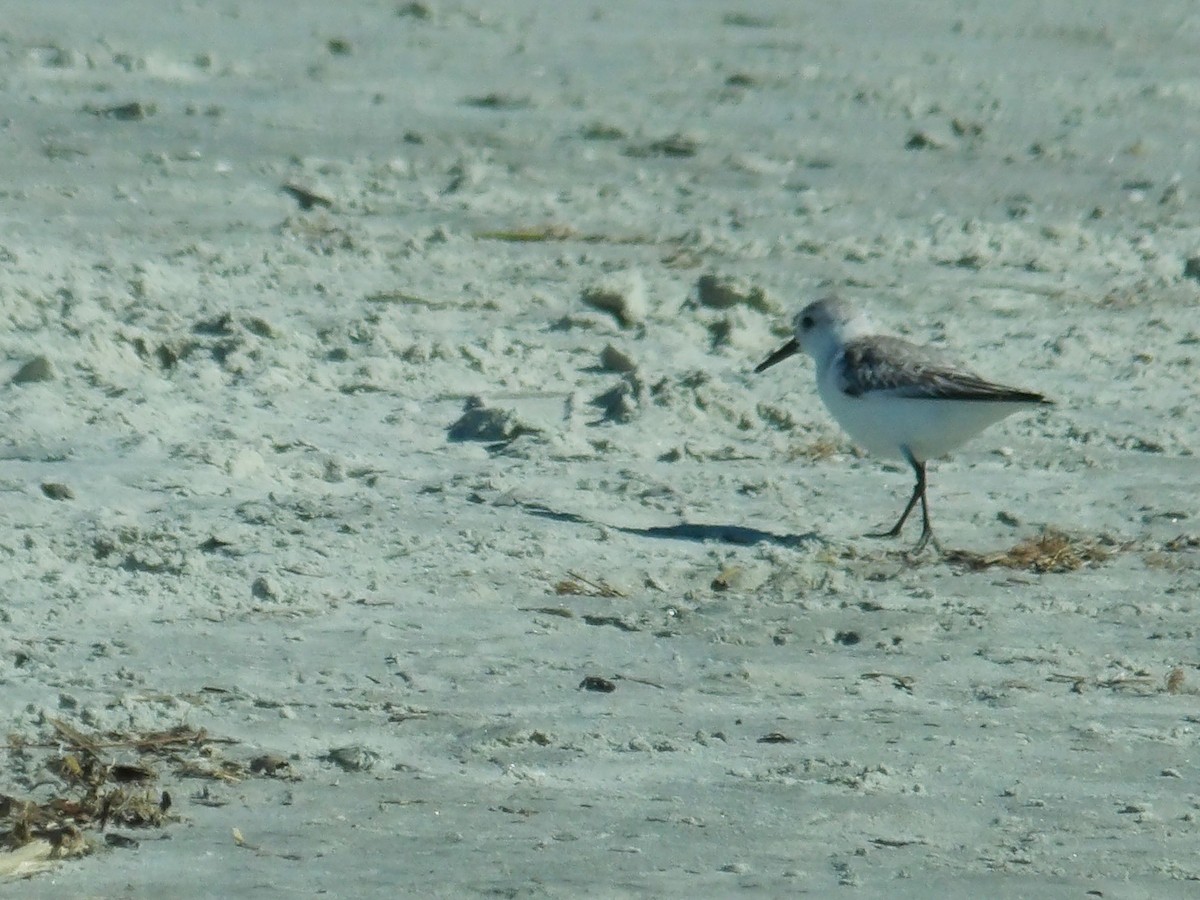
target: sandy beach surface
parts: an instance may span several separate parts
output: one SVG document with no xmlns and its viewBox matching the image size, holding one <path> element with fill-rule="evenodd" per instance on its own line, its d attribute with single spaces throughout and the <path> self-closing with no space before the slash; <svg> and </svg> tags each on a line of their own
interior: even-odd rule
<svg viewBox="0 0 1200 900">
<path fill-rule="evenodd" d="M 926 897 L 1161 898 L 1200 896 L 1200 415 L 1196 385 L 1200 355 L 1200 11 L 1193 2 L 566 2 L 131 0 L 90 3 L 2 3 L 0 238 L 0 716 L 0 823 L 11 847 L 32 836 L 91 852 L 0 882 L 0 893 L 24 897 Z M 807 358 L 752 375 L 802 305 L 833 290 L 870 310 L 885 331 L 947 348 L 985 376 L 1049 394 L 1056 406 L 1010 418 L 930 469 L 932 516 L 950 556 L 920 555 L 862 535 L 892 522 L 912 488 L 907 466 L 859 454 L 819 402 Z"/>
</svg>

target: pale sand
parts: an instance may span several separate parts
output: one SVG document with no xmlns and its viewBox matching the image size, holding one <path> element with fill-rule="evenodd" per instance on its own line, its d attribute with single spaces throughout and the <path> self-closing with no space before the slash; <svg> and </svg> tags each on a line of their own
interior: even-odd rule
<svg viewBox="0 0 1200 900">
<path fill-rule="evenodd" d="M 94 733 L 202 726 L 231 760 L 288 755 L 292 776 L 223 783 L 160 772 L 181 822 L 140 833 L 138 849 L 102 849 L 5 890 L 31 897 L 516 896 L 777 896 L 1186 897 L 1197 891 L 1198 666 L 1197 277 L 1184 268 L 1200 251 L 1198 14 L 1193 3 L 429 3 L 225 2 L 77 4 L 6 4 L 0 49 L 5 167 L 0 254 L 0 353 L 8 374 L 44 355 L 56 377 L 3 388 L 1 679 L 5 733 L 45 741 L 54 717 Z M 998 425 L 931 472 L 933 519 L 945 544 L 993 554 L 1051 527 L 1112 551 L 1109 560 L 1060 575 L 904 561 L 896 546 L 860 536 L 891 521 L 911 487 L 906 469 L 855 456 L 818 401 L 807 361 L 752 377 L 798 307 L 833 286 L 871 309 L 888 330 L 951 347 L 984 375 L 1050 394 L 1059 406 Z M 46 753 L 6 753 L 0 793 L 47 798 Z M 743 288 L 696 301 L 704 273 Z M 284 182 L 332 201 L 304 213 Z M 548 227 L 565 241 L 498 240 Z M 588 675 L 612 680 L 611 694 L 578 689 Z"/>
</svg>

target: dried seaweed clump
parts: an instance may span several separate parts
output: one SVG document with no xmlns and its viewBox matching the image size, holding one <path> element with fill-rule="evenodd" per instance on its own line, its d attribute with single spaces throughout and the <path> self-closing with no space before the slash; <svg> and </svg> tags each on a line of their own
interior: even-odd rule
<svg viewBox="0 0 1200 900">
<path fill-rule="evenodd" d="M 89 735 L 60 720 L 50 720 L 55 733 L 47 740 L 30 741 L 19 735 L 10 735 L 6 745 L 7 761 L 20 781 L 25 781 L 34 753 L 43 753 L 35 796 L 26 798 L 0 792 L 0 879 L 30 876 L 52 865 L 57 860 L 87 854 L 95 848 L 92 833 L 104 833 L 104 842 L 111 847 L 137 847 L 138 840 L 111 830 L 157 828 L 179 818 L 171 812 L 171 794 L 154 786 L 158 778 L 155 764 L 169 763 L 178 772 L 186 766 L 186 755 L 202 754 L 214 741 L 201 730 L 188 727 L 134 734 L 117 733 Z"/>
</svg>

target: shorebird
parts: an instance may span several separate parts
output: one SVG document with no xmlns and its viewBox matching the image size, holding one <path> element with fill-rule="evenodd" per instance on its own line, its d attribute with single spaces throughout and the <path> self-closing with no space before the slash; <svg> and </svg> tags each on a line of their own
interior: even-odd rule
<svg viewBox="0 0 1200 900">
<path fill-rule="evenodd" d="M 755 368 L 757 374 L 801 351 L 814 358 L 818 393 L 831 414 L 856 443 L 875 456 L 904 458 L 913 469 L 917 479 L 910 498 L 895 526 L 886 531 L 868 534 L 872 537 L 896 537 L 919 500 L 923 519 L 922 533 L 912 552 L 919 553 L 930 541 L 940 552 L 941 548 L 933 533 L 928 510 L 926 461 L 950 452 L 991 425 L 1014 413 L 1053 403 L 1039 393 L 990 382 L 960 366 L 935 349 L 872 332 L 868 317 L 835 297 L 808 304 L 794 319 L 794 337 Z"/>
</svg>

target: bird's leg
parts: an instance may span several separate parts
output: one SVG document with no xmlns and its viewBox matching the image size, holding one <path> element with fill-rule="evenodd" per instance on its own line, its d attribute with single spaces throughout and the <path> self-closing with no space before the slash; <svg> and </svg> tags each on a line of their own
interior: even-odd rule
<svg viewBox="0 0 1200 900">
<path fill-rule="evenodd" d="M 917 484 L 909 501 L 899 519 L 893 527 L 886 531 L 868 533 L 866 536 L 876 538 L 893 538 L 899 536 L 902 528 L 909 515 L 919 499 L 923 499 L 924 486 L 921 480 L 918 480 Z"/>
<path fill-rule="evenodd" d="M 923 526 L 919 540 L 911 552 L 915 554 L 920 553 L 928 543 L 932 542 L 935 549 L 940 553 L 942 549 L 933 532 L 929 517 L 926 488 L 925 463 L 920 463 L 918 470 L 919 487 L 923 519 Z"/>
<path fill-rule="evenodd" d="M 924 461 L 918 461 L 906 446 L 902 450 L 905 458 L 913 468 L 917 479 L 911 496 L 901 516 L 894 526 L 888 531 L 867 534 L 871 537 L 897 537 L 910 514 L 919 500 L 922 508 L 923 524 L 921 535 L 912 552 L 920 553 L 931 540 L 937 550 L 942 550 L 933 533 L 928 512 L 927 494 L 926 465 Z"/>
<path fill-rule="evenodd" d="M 922 510 L 923 522 L 922 532 L 918 541 L 911 552 L 918 555 L 930 542 L 938 553 L 944 553 L 943 549 L 933 533 L 928 510 L 926 473 L 924 461 L 918 462 L 906 449 L 906 455 L 917 476 L 917 484 L 914 492 L 919 492 Z"/>
</svg>

